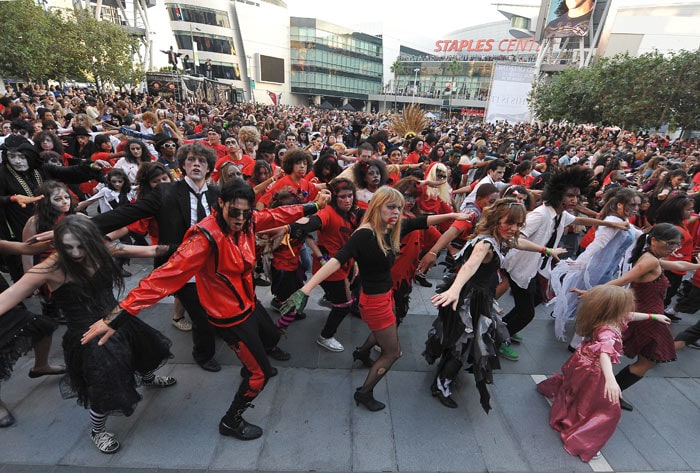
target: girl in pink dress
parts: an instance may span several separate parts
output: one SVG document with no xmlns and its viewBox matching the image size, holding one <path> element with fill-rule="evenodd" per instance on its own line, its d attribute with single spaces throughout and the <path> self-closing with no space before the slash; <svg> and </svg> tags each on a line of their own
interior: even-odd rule
<svg viewBox="0 0 700 473">
<path fill-rule="evenodd" d="M 619 400 L 621 391 L 612 369 L 612 364 L 618 364 L 622 349 L 622 334 L 628 322 L 651 319 L 667 324 L 671 321 L 664 315 L 633 312 L 635 303 L 633 291 L 614 286 L 595 286 L 583 296 L 576 315 L 576 332 L 584 337 L 584 341 L 562 367 L 562 374 L 557 374 L 537 385 L 538 391 L 553 402 L 549 422 L 551 427 L 560 432 L 565 451 L 587 463 L 596 456 L 614 432 L 621 416 Z"/>
</svg>

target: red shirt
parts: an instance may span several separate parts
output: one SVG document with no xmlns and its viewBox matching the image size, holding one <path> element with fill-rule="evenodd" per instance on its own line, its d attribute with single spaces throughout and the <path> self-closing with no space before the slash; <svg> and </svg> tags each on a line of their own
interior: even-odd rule
<svg viewBox="0 0 700 473">
<path fill-rule="evenodd" d="M 269 207 L 270 203 L 276 192 L 288 188 L 298 193 L 303 199 L 302 203 L 313 202 L 318 194 L 318 190 L 315 186 L 304 178 L 302 178 L 297 184 L 289 175 L 285 175 L 284 177 L 275 182 L 259 200 L 261 202 L 267 207 Z"/>
<path fill-rule="evenodd" d="M 358 222 L 354 223 L 342 217 L 332 206 L 329 205 L 319 211 L 316 215 L 321 221 L 321 227 L 317 233 L 317 243 L 320 249 L 326 252 L 329 257 L 332 257 L 345 245 L 356 228 Z M 326 279 L 329 281 L 339 281 L 347 278 L 353 263 L 352 258 L 338 270 Z M 313 258 L 312 265 L 312 270 L 315 274 L 321 267 L 320 263 L 317 258 Z"/>
<path fill-rule="evenodd" d="M 293 205 L 253 212 L 251 228 L 246 232 L 224 233 L 213 214 L 194 225 L 185 234 L 184 241 L 166 263 L 157 268 L 140 282 L 119 305 L 129 313 L 134 315 L 180 289 L 196 274 L 197 280 L 196 287 L 199 299 L 208 316 L 211 324 L 220 327 L 230 327 L 245 322 L 255 308 L 256 300 L 252 273 L 256 263 L 255 240 L 255 231 L 270 229 L 296 221 L 305 214 L 301 205 Z"/>
</svg>

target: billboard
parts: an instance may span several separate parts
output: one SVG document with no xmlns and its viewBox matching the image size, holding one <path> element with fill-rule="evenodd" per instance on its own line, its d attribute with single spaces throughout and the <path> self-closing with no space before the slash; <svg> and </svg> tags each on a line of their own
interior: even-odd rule
<svg viewBox="0 0 700 473">
<path fill-rule="evenodd" d="M 492 123 L 502 120 L 512 123 L 529 122 L 531 117 L 528 99 L 533 83 L 536 69 L 534 65 L 503 63 L 497 63 L 495 66 L 486 116 L 486 121 Z"/>
<path fill-rule="evenodd" d="M 586 36 L 591 26 L 591 20 L 595 7 L 596 0 L 544 0 L 540 12 L 540 18 L 544 18 L 544 23 L 541 38 L 556 38 L 578 36 Z"/>
<path fill-rule="evenodd" d="M 259 80 L 260 82 L 285 83 L 284 76 L 285 71 L 284 64 L 284 59 L 275 57 L 258 54 Z"/>
</svg>

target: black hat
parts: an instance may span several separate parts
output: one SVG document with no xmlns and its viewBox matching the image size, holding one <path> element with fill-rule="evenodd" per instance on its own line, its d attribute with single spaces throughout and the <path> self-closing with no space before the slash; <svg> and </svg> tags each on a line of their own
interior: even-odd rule
<svg viewBox="0 0 700 473">
<path fill-rule="evenodd" d="M 159 133 L 153 136 L 153 140 L 155 149 L 160 152 L 160 149 L 165 142 L 171 141 L 175 143 L 177 148 L 177 139 L 165 133 Z"/>
<path fill-rule="evenodd" d="M 73 127 L 73 132 L 74 136 L 90 136 L 90 135 L 89 131 L 84 127 L 78 126 L 77 127 Z"/>
</svg>

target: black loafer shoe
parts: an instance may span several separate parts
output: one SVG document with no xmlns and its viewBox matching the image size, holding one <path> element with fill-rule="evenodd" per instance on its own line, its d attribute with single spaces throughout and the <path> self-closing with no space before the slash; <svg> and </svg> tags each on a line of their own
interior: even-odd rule
<svg viewBox="0 0 700 473">
<path fill-rule="evenodd" d="M 12 414 L 8 412 L 8 414 L 0 420 L 0 428 L 4 428 L 9 427 L 15 424 L 16 420 Z"/>
<path fill-rule="evenodd" d="M 213 358 L 211 358 L 211 359 L 203 363 L 198 363 L 200 367 L 206 371 L 213 372 L 217 372 L 221 371 L 222 368 L 219 362 Z"/>
<path fill-rule="evenodd" d="M 271 358 L 277 361 L 287 361 L 291 358 L 291 354 L 281 349 L 277 346 L 267 350 L 267 355 Z"/>
<path fill-rule="evenodd" d="M 621 409 L 628 411 L 633 411 L 634 409 L 633 405 L 627 401 L 622 397 L 620 397 L 619 402 L 620 400 L 620 405 Z"/>
</svg>

